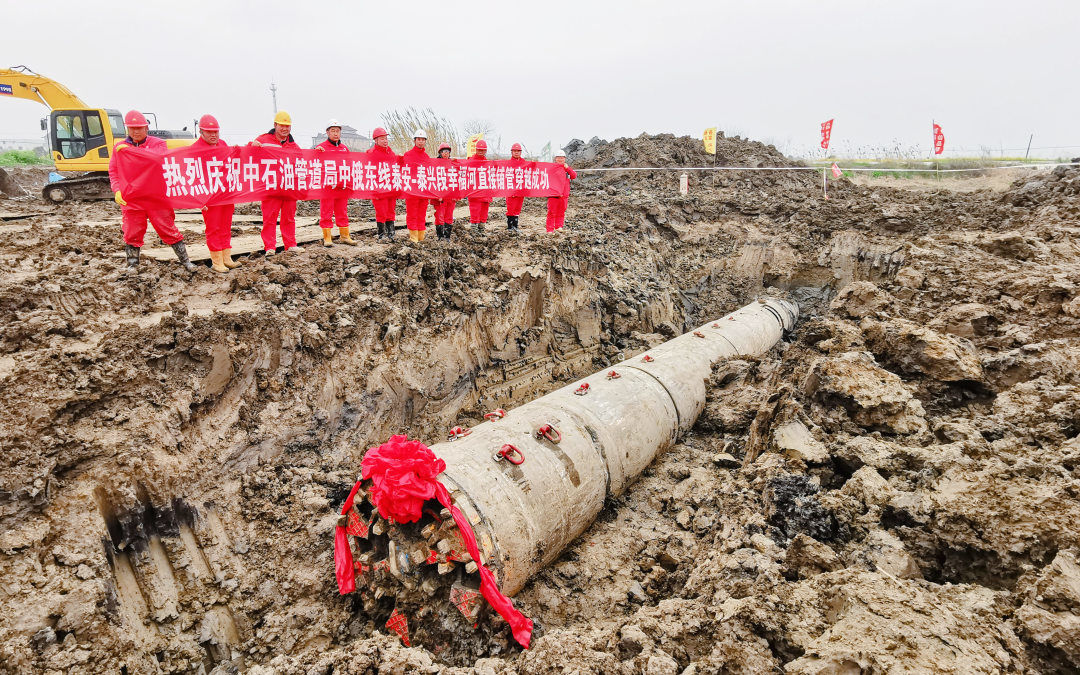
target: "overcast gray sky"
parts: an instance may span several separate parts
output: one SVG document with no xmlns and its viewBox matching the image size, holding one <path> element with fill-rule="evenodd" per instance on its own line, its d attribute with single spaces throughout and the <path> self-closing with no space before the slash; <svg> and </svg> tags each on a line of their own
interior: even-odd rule
<svg viewBox="0 0 1080 675">
<path fill-rule="evenodd" d="M 755 2 L 605 2 L 549 0 L 461 2 L 356 2 L 292 1 L 87 2 L 4 0 L 0 66 L 25 65 L 68 86 L 90 106 L 156 111 L 162 127 L 179 128 L 206 111 L 218 115 L 226 141 L 239 143 L 272 126 L 271 79 L 278 85 L 278 106 L 293 114 L 294 133 L 305 146 L 332 116 L 369 133 L 384 110 L 407 106 L 429 107 L 460 124 L 473 117 L 492 120 L 505 147 L 518 140 L 534 151 L 550 139 L 558 147 L 571 138 L 614 137 L 663 132 L 699 136 L 708 125 L 770 142 L 796 155 L 817 146 L 820 121 L 834 117 L 833 148 L 847 155 L 894 146 L 929 148 L 932 117 L 944 126 L 948 149 L 1022 148 L 1034 132 L 1034 146 L 1078 146 L 1041 154 L 1080 156 L 1080 4 L 1077 0 L 975 1 L 760 0 Z M 0 138 L 37 138 L 45 107 L 22 99 L 0 102 Z"/>
</svg>

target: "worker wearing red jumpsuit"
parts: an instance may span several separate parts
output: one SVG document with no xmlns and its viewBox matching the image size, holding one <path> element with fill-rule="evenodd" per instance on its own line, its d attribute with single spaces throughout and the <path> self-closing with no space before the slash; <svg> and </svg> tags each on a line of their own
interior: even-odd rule
<svg viewBox="0 0 1080 675">
<path fill-rule="evenodd" d="M 426 231 L 426 217 L 429 200 L 428 198 L 410 195 L 406 195 L 405 199 L 406 205 L 406 220 L 410 241 L 417 242 L 423 241 Z M 417 129 L 414 134 L 414 147 L 402 155 L 403 163 L 410 161 L 419 162 L 430 159 L 425 149 L 427 137 L 425 130 Z"/>
<path fill-rule="evenodd" d="M 386 237 L 387 241 L 392 241 L 394 237 L 396 213 L 396 198 L 392 196 L 371 198 L 372 203 L 378 228 L 378 240 Z M 377 126 L 371 134 L 375 144 L 370 153 L 376 162 L 389 162 L 395 165 L 398 160 L 397 156 L 389 146 L 389 140 L 387 130 Z"/>
<path fill-rule="evenodd" d="M 524 194 L 514 194 L 506 197 L 506 211 L 508 231 L 516 235 L 519 231 L 519 219 L 523 204 L 524 198 Z M 522 145 L 519 143 L 514 143 L 511 148 L 511 158 L 508 163 L 508 169 L 514 168 L 522 166 L 526 163 L 522 158 Z"/>
<path fill-rule="evenodd" d="M 483 225 L 488 222 L 488 212 L 492 197 L 468 197 L 468 201 L 470 212 L 470 221 L 475 227 L 478 233 L 483 233 Z M 468 159 L 486 160 L 487 143 L 482 139 L 477 141 L 475 148 L 475 154 Z"/>
<path fill-rule="evenodd" d="M 454 217 L 453 212 L 457 201 L 452 195 L 440 200 L 435 200 L 434 207 L 437 238 L 441 239 L 450 240 L 450 236 Z M 435 161 L 440 164 L 445 164 L 447 172 L 453 170 L 453 165 L 450 158 L 451 146 L 444 142 L 438 149 L 438 155 Z"/>
<path fill-rule="evenodd" d="M 175 215 L 173 209 L 160 209 L 146 210 L 128 206 L 121 193 L 118 178 L 116 162 L 109 162 L 109 175 L 115 201 L 122 206 L 122 229 L 125 246 L 127 272 L 137 271 L 148 220 L 164 243 L 172 247 L 178 259 L 188 272 L 195 272 L 195 266 L 190 262 L 182 236 L 175 224 Z M 168 150 L 166 141 L 148 135 L 148 123 L 144 115 L 133 109 L 127 113 L 124 119 L 128 134 L 126 138 L 116 143 L 113 150 L 113 156 L 126 148 L 138 148 L 157 154 L 165 154 Z"/>
<path fill-rule="evenodd" d="M 569 179 L 567 183 L 562 196 L 548 197 L 548 207 L 546 225 L 546 231 L 550 233 L 564 226 L 564 224 L 570 190 L 569 181 L 577 178 L 577 174 L 573 169 L 566 164 L 566 157 L 564 152 L 560 151 L 554 158 L 556 163 L 563 167 Z"/>
<path fill-rule="evenodd" d="M 283 195 L 265 197 L 261 202 L 263 225 L 261 234 L 266 256 L 273 256 L 276 252 L 278 221 L 280 213 L 280 230 L 285 251 L 303 252 L 297 245 L 295 234 L 295 219 L 297 200 Z M 274 128 L 256 138 L 250 145 L 276 147 L 299 150 L 300 148 L 291 135 L 291 117 L 286 111 L 279 111 L 274 117 Z"/>
<path fill-rule="evenodd" d="M 356 246 L 358 242 L 351 238 L 347 210 L 350 190 L 340 186 L 331 197 L 323 197 L 320 201 L 320 227 L 322 231 L 324 248 L 332 246 L 332 230 L 335 220 L 339 229 L 340 235 L 340 242 L 347 245 Z M 330 119 L 326 129 L 327 139 L 315 147 L 316 151 L 328 153 L 348 152 L 348 148 L 340 141 L 341 131 L 341 123 L 334 119 Z"/>
<path fill-rule="evenodd" d="M 224 205 L 206 206 L 202 208 L 206 237 L 206 245 L 210 252 L 213 270 L 223 274 L 232 268 L 238 267 L 239 263 L 233 262 L 231 255 L 231 228 L 234 209 L 233 203 Z M 199 129 L 200 137 L 192 144 L 191 148 L 205 148 L 212 147 L 225 149 L 228 145 L 218 137 L 220 128 L 217 119 L 208 114 L 202 116 L 199 121 Z"/>
</svg>

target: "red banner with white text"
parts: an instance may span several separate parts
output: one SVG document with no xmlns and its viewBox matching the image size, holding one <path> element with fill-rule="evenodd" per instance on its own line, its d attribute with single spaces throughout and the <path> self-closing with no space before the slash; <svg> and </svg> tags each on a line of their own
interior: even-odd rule
<svg viewBox="0 0 1080 675">
<path fill-rule="evenodd" d="M 284 196 L 302 201 L 347 194 L 352 198 L 419 196 L 433 199 L 514 196 L 537 197 L 562 196 L 567 184 L 566 170 L 559 164 L 518 160 L 450 160 L 436 159 L 406 160 L 364 153 L 338 153 L 245 146 L 193 147 L 174 149 L 162 155 L 130 147 L 114 155 L 121 194 L 128 204 L 137 208 L 188 208 L 259 201 L 269 196 Z"/>
</svg>

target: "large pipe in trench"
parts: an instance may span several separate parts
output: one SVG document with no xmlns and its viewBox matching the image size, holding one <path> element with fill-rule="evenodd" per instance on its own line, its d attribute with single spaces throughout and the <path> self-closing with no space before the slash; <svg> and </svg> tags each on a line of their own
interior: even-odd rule
<svg viewBox="0 0 1080 675">
<path fill-rule="evenodd" d="M 430 447 L 447 465 L 440 478 L 473 527 L 483 560 L 495 574 L 502 592 L 511 596 L 593 522 L 609 496 L 619 495 L 652 461 L 692 427 L 705 404 L 706 384 L 715 362 L 726 358 L 761 355 L 771 349 L 798 318 L 798 306 L 785 300 L 762 299 L 667 342 L 474 427 L 466 436 Z M 368 501 L 357 500 L 358 516 L 371 527 L 366 537 L 353 537 L 355 555 L 368 572 L 357 579 L 367 611 L 408 608 L 413 636 L 425 629 L 410 619 L 429 617 L 448 597 L 472 626 L 478 612 L 476 563 L 465 553 L 455 526 L 435 500 L 421 522 L 404 525 L 381 520 Z M 442 631 L 432 627 L 432 638 Z"/>
</svg>

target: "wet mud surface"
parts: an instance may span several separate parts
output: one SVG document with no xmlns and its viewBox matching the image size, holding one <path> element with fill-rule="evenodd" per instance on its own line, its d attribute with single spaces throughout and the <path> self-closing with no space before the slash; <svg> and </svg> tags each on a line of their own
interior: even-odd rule
<svg viewBox="0 0 1080 675">
<path fill-rule="evenodd" d="M 253 673 L 474 672 L 1056 672 L 1080 668 L 1080 374 L 1080 170 L 1025 174 L 1004 189 L 951 189 L 950 182 L 911 189 L 833 181 L 825 202 L 815 172 L 724 172 L 691 175 L 689 196 L 678 195 L 678 172 L 583 172 L 575 183 L 566 228 L 552 237 L 543 232 L 544 201 L 527 199 L 520 238 L 507 235 L 498 202 L 484 236 L 457 224 L 453 243 L 306 247 L 305 253 L 251 258 L 226 276 L 145 259 L 137 276 L 122 275 L 118 206 L 105 202 L 47 206 L 35 198 L 0 199 L 0 212 L 32 215 L 0 222 L 0 446 L 0 667 L 10 672 Z M 598 521 L 516 596 L 515 603 L 541 626 L 529 651 L 514 648 L 497 622 L 446 632 L 446 643 L 405 645 L 384 627 L 386 606 L 367 611 L 359 598 L 338 596 L 333 575 L 333 526 L 366 448 L 397 432 L 436 442 L 454 425 L 470 426 L 495 407 L 510 408 L 735 309 L 765 293 L 786 294 L 801 302 L 801 324 L 765 358 L 718 363 L 705 409 L 693 431 L 606 507 Z M 702 165 L 713 161 L 693 138 L 645 137 L 572 146 L 574 167 Z M 768 145 L 720 138 L 717 162 L 734 166 L 791 164 Z M 33 194 L 43 177 L 25 169 L 11 175 Z M 366 225 L 370 206 L 357 202 L 351 210 Z M 237 223 L 234 235 L 257 232 L 256 223 Z"/>
</svg>

